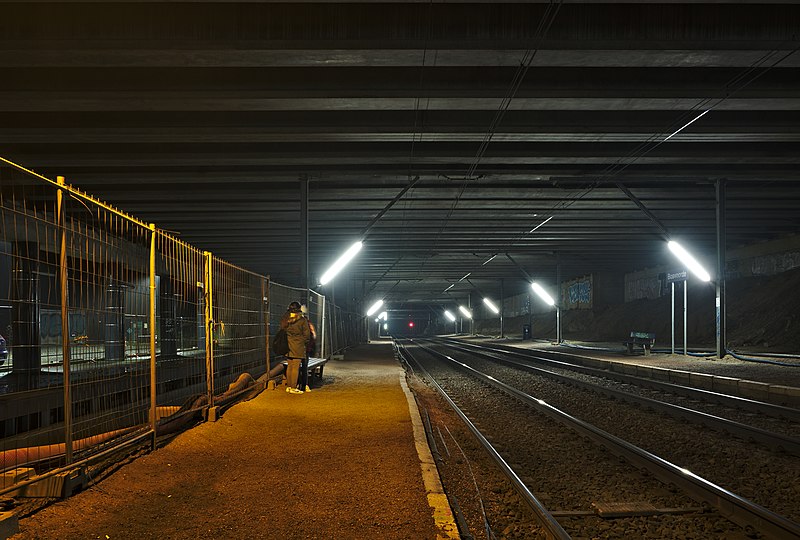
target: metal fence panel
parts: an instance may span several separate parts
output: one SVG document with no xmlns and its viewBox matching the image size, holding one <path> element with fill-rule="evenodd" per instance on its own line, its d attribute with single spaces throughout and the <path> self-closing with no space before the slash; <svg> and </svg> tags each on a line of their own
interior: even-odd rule
<svg viewBox="0 0 800 540">
<path fill-rule="evenodd" d="M 210 321 L 213 353 L 214 396 L 224 394 L 229 388 L 242 374 L 247 373 L 254 379 L 259 377 L 266 371 L 267 359 L 265 321 L 267 317 L 266 305 L 263 300 L 264 292 L 269 287 L 267 278 L 249 272 L 218 259 L 213 259 L 212 286 L 212 316 Z"/>
<path fill-rule="evenodd" d="M 157 414 L 159 419 L 170 416 L 180 411 L 193 410 L 205 405 L 208 385 L 205 340 L 204 255 L 202 251 L 163 234 L 158 234 L 156 238 L 156 278 L 157 386 Z M 134 335 L 137 343 L 142 340 L 142 336 Z"/>
<path fill-rule="evenodd" d="M 0 324 L 9 352 L 1 351 L 0 390 L 0 469 L 23 468 L 32 474 L 57 468 L 98 453 L 117 440 L 148 429 L 150 364 L 149 343 L 138 349 L 135 340 L 126 342 L 126 322 L 140 321 L 147 312 L 149 231 L 109 207 L 98 205 L 75 190 L 59 188 L 60 184 L 10 167 L 0 167 Z"/>
<path fill-rule="evenodd" d="M 0 475 L 0 495 L 14 490 L 20 478 L 39 478 L 96 458 L 107 449 L 151 437 L 197 416 L 198 410 L 230 401 L 269 369 L 269 336 L 275 332 L 289 302 L 307 303 L 308 315 L 318 334 L 317 356 L 327 357 L 363 339 L 363 317 L 326 305 L 325 297 L 313 291 L 287 287 L 213 257 L 66 184 L 62 178 L 54 181 L 0 158 L 0 334 L 5 338 L 0 343 L 0 472 L 16 470 L 19 474 Z"/>
</svg>

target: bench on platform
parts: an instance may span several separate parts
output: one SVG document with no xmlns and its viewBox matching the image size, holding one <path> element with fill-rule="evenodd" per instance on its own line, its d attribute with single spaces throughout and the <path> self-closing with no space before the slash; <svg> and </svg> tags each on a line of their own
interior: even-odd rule
<svg viewBox="0 0 800 540">
<path fill-rule="evenodd" d="M 649 355 L 654 344 L 655 340 L 655 334 L 653 333 L 632 331 L 630 334 L 630 339 L 622 343 L 627 347 L 627 354 L 634 354 L 634 347 L 642 347 L 645 356 Z"/>
<path fill-rule="evenodd" d="M 308 370 L 309 380 L 314 377 L 322 381 L 324 367 L 328 360 L 327 358 L 310 357 L 308 360 Z M 283 363 L 285 369 L 288 363 L 285 359 Z"/>
</svg>

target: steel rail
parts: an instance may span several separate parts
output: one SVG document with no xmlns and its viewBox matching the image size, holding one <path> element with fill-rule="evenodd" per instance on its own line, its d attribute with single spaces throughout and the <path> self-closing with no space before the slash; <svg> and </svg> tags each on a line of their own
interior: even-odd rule
<svg viewBox="0 0 800 540">
<path fill-rule="evenodd" d="M 800 439 L 787 436 L 679 405 L 665 402 L 616 389 L 604 387 L 593 383 L 574 379 L 564 375 L 550 371 L 546 369 L 495 356 L 485 351 L 476 351 L 469 348 L 448 343 L 444 346 L 464 352 L 493 360 L 565 383 L 579 387 L 617 399 L 651 408 L 665 413 L 675 417 L 685 419 L 719 431 L 723 431 L 745 440 L 752 440 L 775 450 L 783 451 L 792 455 L 800 456 Z"/>
<path fill-rule="evenodd" d="M 800 525 L 763 507 L 733 493 L 695 474 L 645 450 L 558 409 L 540 399 L 536 398 L 479 371 L 449 356 L 418 343 L 417 345 L 435 356 L 446 360 L 460 367 L 480 380 L 513 396 L 542 413 L 596 442 L 633 465 L 645 469 L 666 484 L 674 484 L 695 500 L 707 503 L 718 511 L 721 515 L 743 527 L 751 527 L 770 538 L 778 540 L 800 539 Z"/>
<path fill-rule="evenodd" d="M 567 540 L 571 538 L 568 534 L 540 501 L 535 496 L 480 431 L 450 397 L 446 392 L 405 346 L 398 344 L 397 349 L 399 354 L 406 363 L 414 362 L 420 370 L 461 419 L 497 464 L 501 470 L 508 478 L 518 493 L 533 512 L 537 519 L 551 537 L 560 540 Z"/>
<path fill-rule="evenodd" d="M 687 397 L 711 402 L 744 410 L 763 414 L 796 422 L 800 422 L 800 409 L 775 404 L 698 388 L 655 380 L 610 370 L 575 364 L 551 358 L 536 355 L 517 350 L 512 350 L 498 346 L 489 347 L 447 338 L 434 338 L 439 341 L 458 344 L 464 347 L 483 351 L 496 352 L 536 361 L 595 376 L 602 377 Z M 579 359 L 582 357 L 559 351 L 548 352 L 538 351 L 537 353 L 563 357 Z"/>
</svg>

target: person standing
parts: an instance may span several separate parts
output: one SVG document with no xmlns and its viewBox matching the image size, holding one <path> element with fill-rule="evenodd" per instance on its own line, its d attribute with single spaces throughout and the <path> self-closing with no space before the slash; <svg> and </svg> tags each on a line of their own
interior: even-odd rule
<svg viewBox="0 0 800 540">
<path fill-rule="evenodd" d="M 298 384 L 298 379 L 301 363 L 306 357 L 306 351 L 311 334 L 308 321 L 301 313 L 301 305 L 297 302 L 293 302 L 289 304 L 286 312 L 282 318 L 280 324 L 280 328 L 286 331 L 289 348 L 289 352 L 285 356 L 287 360 L 287 369 L 286 373 L 287 379 L 287 392 L 299 394 L 303 394 L 303 390 L 297 388 Z"/>
<path fill-rule="evenodd" d="M 301 309 L 303 316 L 307 321 L 310 333 L 310 338 L 306 346 L 306 352 L 305 359 L 302 361 L 300 371 L 300 383 L 299 388 L 304 390 L 306 392 L 310 392 L 311 390 L 309 383 L 308 368 L 309 359 L 313 356 L 316 348 L 316 342 L 317 336 L 315 327 L 308 317 L 308 310 L 306 306 L 302 304 Z"/>
</svg>

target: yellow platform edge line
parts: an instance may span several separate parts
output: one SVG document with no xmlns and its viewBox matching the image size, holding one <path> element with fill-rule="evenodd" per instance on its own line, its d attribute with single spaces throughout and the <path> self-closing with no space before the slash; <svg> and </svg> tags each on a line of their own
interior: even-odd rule
<svg viewBox="0 0 800 540">
<path fill-rule="evenodd" d="M 439 531 L 436 540 L 455 539 L 461 540 L 451 507 L 442 486 L 437 467 L 429 447 L 420 413 L 413 395 L 407 385 L 405 371 L 400 372 L 400 384 L 407 398 L 412 425 L 416 449 L 420 460 L 422 476 L 428 502 L 432 510 L 435 524 Z"/>
</svg>

